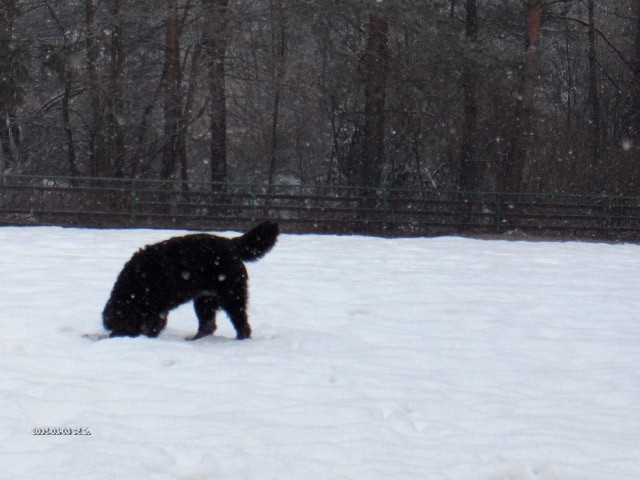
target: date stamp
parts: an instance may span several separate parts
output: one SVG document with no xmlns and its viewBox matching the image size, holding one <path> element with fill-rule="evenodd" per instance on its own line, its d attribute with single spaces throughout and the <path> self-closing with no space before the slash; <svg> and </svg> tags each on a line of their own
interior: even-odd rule
<svg viewBox="0 0 640 480">
<path fill-rule="evenodd" d="M 84 427 L 36 427 L 32 429 L 32 435 L 47 436 L 64 436 L 91 435 L 91 429 Z"/>
</svg>

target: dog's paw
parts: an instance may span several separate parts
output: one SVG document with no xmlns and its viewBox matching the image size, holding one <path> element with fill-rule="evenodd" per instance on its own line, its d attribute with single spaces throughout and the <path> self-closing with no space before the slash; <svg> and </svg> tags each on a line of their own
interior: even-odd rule
<svg viewBox="0 0 640 480">
<path fill-rule="evenodd" d="M 251 337 L 251 329 L 247 324 L 247 326 L 238 331 L 236 338 L 239 340 L 243 340 L 248 339 Z"/>
<path fill-rule="evenodd" d="M 213 334 L 213 332 L 198 332 L 195 336 L 186 338 L 187 341 L 194 341 L 199 339 Z"/>
</svg>

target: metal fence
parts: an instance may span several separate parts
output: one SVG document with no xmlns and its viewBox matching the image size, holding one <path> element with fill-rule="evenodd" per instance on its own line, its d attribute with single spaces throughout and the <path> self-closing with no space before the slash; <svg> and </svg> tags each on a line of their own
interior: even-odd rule
<svg viewBox="0 0 640 480">
<path fill-rule="evenodd" d="M 392 236 L 427 236 L 447 234 L 485 235 L 528 235 L 537 237 L 635 241 L 640 238 L 640 197 L 522 194 L 475 192 L 459 192 L 330 186 L 239 184 L 220 184 L 132 179 L 112 179 L 5 175 L 0 178 L 0 225 L 53 225 L 95 227 L 155 227 L 206 230 L 244 229 L 263 219 L 277 219 L 284 231 Z"/>
</svg>

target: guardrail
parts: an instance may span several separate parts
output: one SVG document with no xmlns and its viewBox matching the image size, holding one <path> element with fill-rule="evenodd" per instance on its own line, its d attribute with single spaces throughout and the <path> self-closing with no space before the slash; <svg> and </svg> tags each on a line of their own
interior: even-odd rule
<svg viewBox="0 0 640 480">
<path fill-rule="evenodd" d="M 131 179 L 5 175 L 0 178 L 0 225 L 53 225 L 95 227 L 123 227 L 176 228 L 206 230 L 243 229 L 263 219 L 277 219 L 285 231 L 392 236 L 426 236 L 448 234 L 491 235 L 519 234 L 548 237 L 589 239 L 634 240 L 640 238 L 640 197 L 462 192 L 333 186 L 227 184 Z"/>
</svg>

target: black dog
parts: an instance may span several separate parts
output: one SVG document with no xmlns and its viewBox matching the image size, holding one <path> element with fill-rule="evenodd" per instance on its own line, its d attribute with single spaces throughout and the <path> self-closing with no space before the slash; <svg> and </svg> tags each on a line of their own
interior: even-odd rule
<svg viewBox="0 0 640 480">
<path fill-rule="evenodd" d="M 172 238 L 156 244 L 149 245 L 135 253 L 125 265 L 118 277 L 103 312 L 103 323 L 106 329 L 111 331 L 110 336 L 142 336 L 157 337 L 166 325 L 168 312 L 178 306 L 192 300 L 199 323 L 199 329 L 193 340 L 212 334 L 216 330 L 215 315 L 217 308 L 223 308 L 229 316 L 240 339 L 250 338 L 251 330 L 247 317 L 246 305 L 248 293 L 247 284 L 248 277 L 243 261 L 256 260 L 269 252 L 276 242 L 279 232 L 277 223 L 265 222 L 241 236 L 230 239 L 208 234 L 195 234 Z"/>
</svg>

